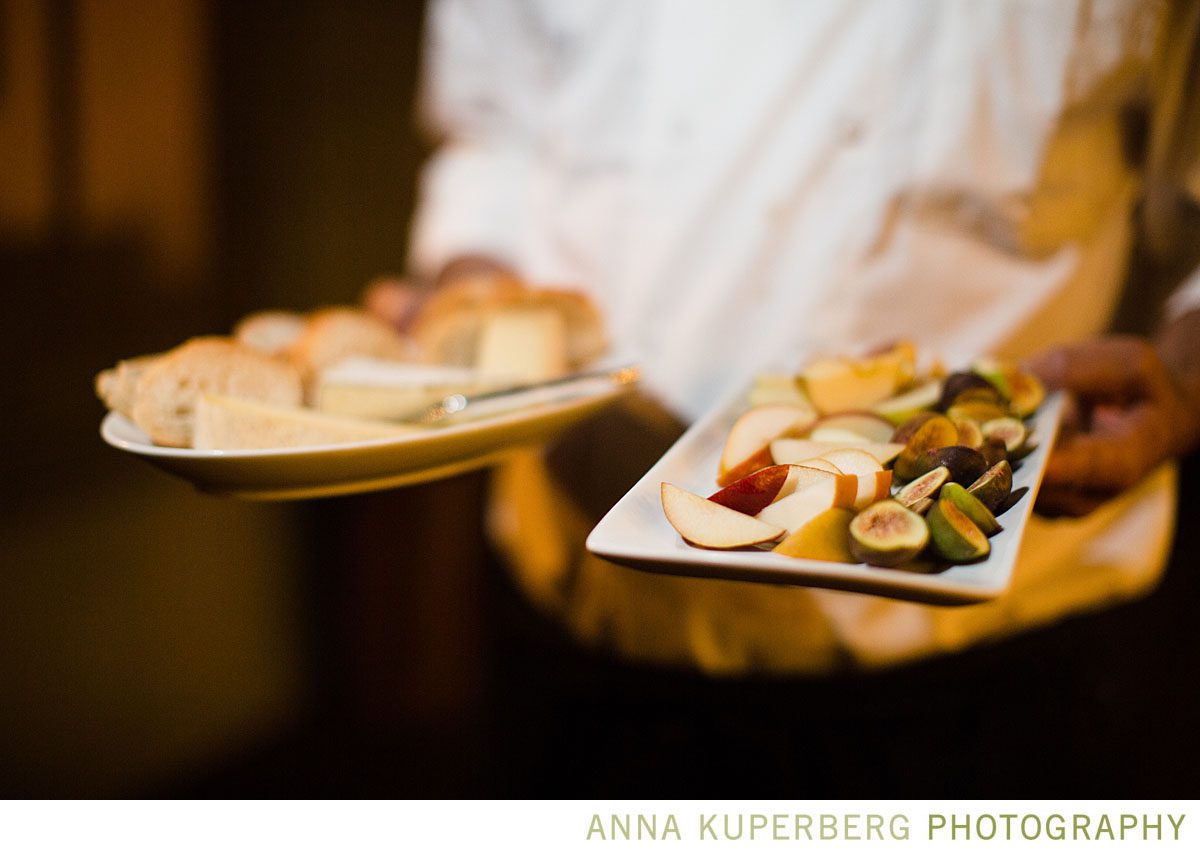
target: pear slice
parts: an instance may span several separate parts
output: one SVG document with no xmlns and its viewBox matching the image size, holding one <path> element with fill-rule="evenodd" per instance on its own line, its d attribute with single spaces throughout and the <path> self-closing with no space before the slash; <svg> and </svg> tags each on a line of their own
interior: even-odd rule
<svg viewBox="0 0 1200 850">
<path fill-rule="evenodd" d="M 671 524 L 687 542 L 700 547 L 712 549 L 730 549 L 754 546 L 771 542 L 782 536 L 785 530 L 704 498 L 667 482 L 662 482 L 660 490 L 664 513 Z"/>
</svg>

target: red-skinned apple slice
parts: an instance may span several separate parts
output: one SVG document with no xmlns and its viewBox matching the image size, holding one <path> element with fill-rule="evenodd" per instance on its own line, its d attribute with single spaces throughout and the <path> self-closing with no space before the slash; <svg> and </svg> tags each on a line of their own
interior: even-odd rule
<svg viewBox="0 0 1200 850">
<path fill-rule="evenodd" d="M 660 490 L 663 509 L 667 519 L 686 541 L 694 545 L 711 549 L 730 549 L 754 546 L 775 541 L 783 535 L 783 529 L 721 505 L 666 482 L 662 482 Z"/>
<path fill-rule="evenodd" d="M 828 458 L 829 453 L 840 449 L 851 448 L 869 453 L 881 464 L 887 464 L 897 456 L 904 447 L 902 443 L 825 443 L 804 439 L 780 438 L 772 441 L 769 447 L 773 463 L 785 463 L 806 464 L 813 458 L 821 456 Z"/>
<path fill-rule="evenodd" d="M 757 515 L 758 519 L 773 526 L 782 527 L 790 534 L 830 507 L 850 508 L 857 497 L 858 485 L 857 476 L 839 475 L 811 485 L 767 506 Z"/>
<path fill-rule="evenodd" d="M 817 420 L 809 429 L 806 435 L 809 439 L 825 442 L 856 442 L 879 443 L 889 442 L 896 427 L 884 417 L 868 411 L 856 411 L 827 415 Z"/>
<path fill-rule="evenodd" d="M 871 453 L 862 449 L 854 448 L 843 448 L 831 450 L 822 455 L 827 461 L 835 465 L 845 474 L 862 475 L 878 472 L 883 469 L 882 463 Z"/>
<path fill-rule="evenodd" d="M 752 473 L 731 483 L 708 498 L 712 501 L 751 516 L 758 514 L 766 506 L 807 486 L 833 477 L 834 473 L 796 465 L 772 465 Z"/>
<path fill-rule="evenodd" d="M 748 469 L 744 468 L 775 439 L 790 433 L 797 433 L 811 425 L 816 416 L 811 409 L 796 405 L 776 404 L 754 407 L 742 414 L 732 425 L 724 445 L 720 462 L 718 483 L 722 486 L 771 463 L 768 456 L 766 463 Z"/>
</svg>

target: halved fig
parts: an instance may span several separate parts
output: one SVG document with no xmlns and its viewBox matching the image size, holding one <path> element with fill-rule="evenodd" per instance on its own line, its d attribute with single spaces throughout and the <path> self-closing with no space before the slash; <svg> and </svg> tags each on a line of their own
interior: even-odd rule
<svg viewBox="0 0 1200 850">
<path fill-rule="evenodd" d="M 910 510 L 922 516 L 926 515 L 930 508 L 935 504 L 935 500 L 931 498 L 924 498 L 910 506 Z"/>
<path fill-rule="evenodd" d="M 888 567 L 897 566 L 910 560 L 922 551 L 929 541 L 929 531 L 924 519 L 894 500 L 889 499 L 875 503 L 858 514 L 850 524 L 850 550 L 855 557 L 869 564 Z"/>
<path fill-rule="evenodd" d="M 1003 440 L 999 438 L 985 438 L 983 445 L 978 449 L 989 465 L 989 467 L 1009 458 L 1006 446 Z"/>
<path fill-rule="evenodd" d="M 930 509 L 924 520 L 928 525 L 932 546 L 935 552 L 945 559 L 954 563 L 964 563 L 974 561 L 984 557 L 990 552 L 990 545 L 985 535 L 956 505 L 944 498 L 940 498 Z"/>
<path fill-rule="evenodd" d="M 966 418 L 972 419 L 979 423 L 1010 415 L 1007 406 L 998 402 L 976 401 L 966 401 L 952 406 L 946 411 L 946 415 L 955 420 Z"/>
<path fill-rule="evenodd" d="M 950 480 L 950 471 L 944 466 L 938 466 L 907 484 L 898 491 L 895 497 L 896 501 L 911 509 L 915 503 L 927 498 L 936 498 L 937 493 L 946 482 Z"/>
<path fill-rule="evenodd" d="M 1003 505 L 1011 492 L 1013 480 L 1011 467 L 1007 460 L 1002 460 L 994 465 L 967 488 L 968 492 L 975 496 L 985 506 L 994 513 Z"/>
<path fill-rule="evenodd" d="M 979 390 L 992 392 L 998 400 L 999 395 L 994 386 L 987 380 L 979 375 L 972 372 L 954 372 L 946 377 L 942 385 L 942 391 L 937 405 L 938 409 L 944 412 L 957 403 L 957 399 L 968 390 Z"/>
<path fill-rule="evenodd" d="M 922 468 L 919 463 L 922 457 L 930 451 L 955 445 L 958 439 L 958 429 L 949 418 L 936 414 L 928 418 L 917 427 L 905 442 L 905 446 L 897 457 L 893 467 L 897 478 L 901 481 L 911 481 L 933 468 L 934 464 Z M 898 436 L 906 429 L 902 427 L 898 432 Z"/>
<path fill-rule="evenodd" d="M 985 437 L 979 425 L 974 419 L 962 418 L 954 421 L 959 434 L 958 444 L 977 450 L 981 449 L 985 441 Z"/>
<path fill-rule="evenodd" d="M 941 490 L 939 501 L 947 501 L 953 504 L 965 515 L 987 536 L 991 536 L 1000 531 L 1001 527 L 992 512 L 974 495 L 955 482 L 949 482 Z"/>
<path fill-rule="evenodd" d="M 926 422 L 941 416 L 938 412 L 926 410 L 918 412 L 907 419 L 898 426 L 889 440 L 896 443 L 907 443 Z"/>
<path fill-rule="evenodd" d="M 950 479 L 968 487 L 988 469 L 988 465 L 981 453 L 963 446 L 953 445 L 928 451 L 916 458 L 911 467 L 915 478 L 941 466 L 948 468 Z"/>
<path fill-rule="evenodd" d="M 1031 416 L 1044 401 L 1046 393 L 1045 387 L 1039 379 L 1033 374 L 1017 370 L 1014 370 L 1006 376 L 1010 407 L 1015 415 L 1024 418 Z"/>
<path fill-rule="evenodd" d="M 1012 417 L 1002 417 L 983 423 L 980 429 L 985 438 L 997 438 L 1003 440 L 1007 453 L 1017 453 L 1026 441 L 1028 432 L 1023 422 L 1019 419 Z"/>
</svg>

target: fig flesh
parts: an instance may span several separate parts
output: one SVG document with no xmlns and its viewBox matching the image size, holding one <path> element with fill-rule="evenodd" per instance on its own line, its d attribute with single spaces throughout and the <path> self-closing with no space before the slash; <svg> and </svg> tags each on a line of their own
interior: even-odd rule
<svg viewBox="0 0 1200 850">
<path fill-rule="evenodd" d="M 850 551 L 863 562 L 877 566 L 891 567 L 900 565 L 916 557 L 928 544 L 930 532 L 924 519 L 894 500 L 888 499 L 873 504 L 858 514 L 850 524 Z"/>
<path fill-rule="evenodd" d="M 922 467 L 921 460 L 928 452 L 955 445 L 958 440 L 958 429 L 950 419 L 944 416 L 935 414 L 921 422 L 906 440 L 896 440 L 905 443 L 905 447 L 896 458 L 893 468 L 897 479 L 901 481 L 911 481 L 933 468 L 937 463 Z M 901 437 L 906 429 L 902 427 L 896 435 Z"/>
<path fill-rule="evenodd" d="M 987 536 L 991 536 L 1002 530 L 1000 525 L 991 511 L 974 495 L 955 482 L 949 482 L 941 490 L 939 501 L 945 500 L 953 504 Z"/>
<path fill-rule="evenodd" d="M 1011 454 L 1019 451 L 1025 443 L 1028 432 L 1023 422 L 1019 419 L 1012 417 L 1003 417 L 983 423 L 980 429 L 984 438 L 997 438 L 1003 441 L 1007 452 Z"/>
<path fill-rule="evenodd" d="M 985 557 L 990 551 L 990 545 L 985 535 L 956 505 L 944 498 L 940 498 L 936 504 L 931 507 L 925 519 L 928 524 L 931 542 L 935 551 L 943 558 L 954 563 L 966 563 Z"/>
<path fill-rule="evenodd" d="M 899 503 L 911 509 L 915 504 L 923 499 L 934 499 L 943 485 L 950 480 L 950 472 L 945 466 L 938 466 L 907 484 L 898 491 L 895 498 Z"/>
<path fill-rule="evenodd" d="M 989 511 L 996 512 L 1004 505 L 1011 491 L 1013 480 L 1011 467 L 1007 460 L 1002 460 L 995 464 L 967 488 L 968 493 L 974 495 Z"/>
</svg>

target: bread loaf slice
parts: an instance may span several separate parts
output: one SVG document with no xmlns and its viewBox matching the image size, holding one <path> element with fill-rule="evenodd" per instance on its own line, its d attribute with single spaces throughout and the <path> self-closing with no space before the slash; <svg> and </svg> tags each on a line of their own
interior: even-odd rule
<svg viewBox="0 0 1200 850">
<path fill-rule="evenodd" d="M 194 448 L 205 450 L 255 449 L 345 444 L 415 433 L 423 429 L 334 416 L 309 410 L 221 396 L 205 394 L 198 399 L 195 419 Z"/>
<path fill-rule="evenodd" d="M 307 326 L 307 319 L 299 313 L 280 310 L 267 310 L 250 314 L 240 320 L 234 328 L 233 335 L 238 342 L 266 354 L 274 355 L 284 353 L 294 344 Z"/>
<path fill-rule="evenodd" d="M 306 381 L 310 381 L 322 370 L 330 367 L 351 356 L 361 356 L 392 361 L 413 360 L 414 352 L 409 340 L 385 322 L 359 309 L 344 307 L 333 307 L 316 311 L 309 318 L 303 330 L 286 352 L 288 357 L 300 370 Z"/>
<path fill-rule="evenodd" d="M 162 354 L 140 356 L 120 361 L 112 368 L 104 370 L 96 378 L 95 385 L 96 393 L 109 409 L 120 413 L 131 419 L 136 395 L 137 382 L 146 369 L 161 358 Z"/>
<path fill-rule="evenodd" d="M 279 405 L 299 405 L 302 400 L 301 378 L 295 367 L 284 361 L 265 355 L 223 337 L 204 337 L 191 340 L 164 355 L 144 369 L 137 380 L 130 418 L 159 445 L 186 447 L 192 445 L 194 412 L 197 399 L 204 392 L 267 402 Z"/>
</svg>

